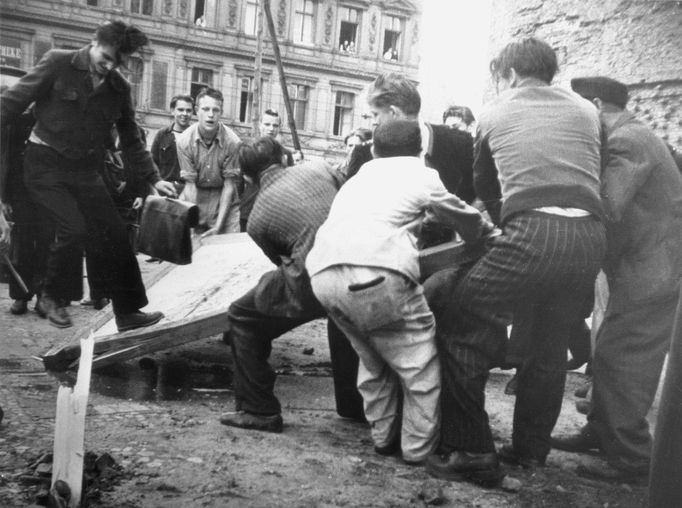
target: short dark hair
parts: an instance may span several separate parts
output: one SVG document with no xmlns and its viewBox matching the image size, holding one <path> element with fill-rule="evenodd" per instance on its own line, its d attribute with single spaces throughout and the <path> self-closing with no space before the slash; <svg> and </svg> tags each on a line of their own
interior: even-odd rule
<svg viewBox="0 0 682 508">
<path fill-rule="evenodd" d="M 264 112 L 265 115 L 273 116 L 275 117 L 279 117 L 279 113 L 277 111 L 270 109 L 266 109 Z"/>
<path fill-rule="evenodd" d="M 218 90 L 213 88 L 207 87 L 203 87 L 197 95 L 195 100 L 195 104 L 198 105 L 200 99 L 206 96 L 210 97 L 221 102 L 221 104 L 224 104 L 224 98 L 222 93 Z"/>
<path fill-rule="evenodd" d="M 129 25 L 119 20 L 105 22 L 95 30 L 95 38 L 99 43 L 109 45 L 116 49 L 117 53 L 121 55 L 130 55 L 142 47 L 149 43 L 149 39 L 140 29 L 133 25 Z"/>
<path fill-rule="evenodd" d="M 571 79 L 571 89 L 588 100 L 593 101 L 596 97 L 605 102 L 616 105 L 622 109 L 626 107 L 629 97 L 627 85 L 608 77 L 602 76 L 596 76 L 592 77 L 582 77 Z"/>
<path fill-rule="evenodd" d="M 344 144 L 347 144 L 349 138 L 356 136 L 363 142 L 366 142 L 372 139 L 372 130 L 367 128 L 362 127 L 358 127 L 352 131 L 344 137 Z"/>
<path fill-rule="evenodd" d="M 375 128 L 373 142 L 375 155 L 380 158 L 402 156 L 418 156 L 422 150 L 421 130 L 418 121 L 410 120 L 395 119 L 380 124 Z"/>
<path fill-rule="evenodd" d="M 250 143 L 241 143 L 238 148 L 238 159 L 240 168 L 243 174 L 250 177 L 257 182 L 260 178 L 261 172 L 274 164 L 281 164 L 282 158 L 284 154 L 284 149 L 280 143 L 268 136 L 263 136 Z"/>
<path fill-rule="evenodd" d="M 175 108 L 178 101 L 183 101 L 188 102 L 194 106 L 194 99 L 190 96 L 192 95 L 183 94 L 179 94 L 181 95 L 177 95 L 173 96 L 170 102 L 170 107 L 171 109 Z"/>
<path fill-rule="evenodd" d="M 558 65 L 555 51 L 544 41 L 531 37 L 510 43 L 502 49 L 498 56 L 491 61 L 489 66 L 491 74 L 495 79 L 504 78 L 509 78 L 512 67 L 519 76 L 537 78 L 549 84 L 558 70 Z"/>
<path fill-rule="evenodd" d="M 395 106 L 401 109 L 407 115 L 418 115 L 421 107 L 421 100 L 420 95 L 414 83 L 401 74 L 395 73 L 389 73 L 378 76 L 370 86 L 368 94 L 368 103 L 377 107 L 384 108 L 391 106 Z"/>
<path fill-rule="evenodd" d="M 443 116 L 443 122 L 450 117 L 457 117 L 462 119 L 467 126 L 472 124 L 476 120 L 470 108 L 465 106 L 450 106 L 444 111 Z"/>
</svg>

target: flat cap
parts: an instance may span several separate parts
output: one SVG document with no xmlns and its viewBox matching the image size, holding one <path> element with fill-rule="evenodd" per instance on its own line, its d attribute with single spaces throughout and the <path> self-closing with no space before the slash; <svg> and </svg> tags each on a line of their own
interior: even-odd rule
<svg viewBox="0 0 682 508">
<path fill-rule="evenodd" d="M 585 77 L 575 78 L 571 80 L 571 89 L 588 100 L 592 100 L 598 98 L 605 102 L 614 104 L 624 108 L 629 100 L 627 85 L 610 78 L 601 76 Z"/>
</svg>

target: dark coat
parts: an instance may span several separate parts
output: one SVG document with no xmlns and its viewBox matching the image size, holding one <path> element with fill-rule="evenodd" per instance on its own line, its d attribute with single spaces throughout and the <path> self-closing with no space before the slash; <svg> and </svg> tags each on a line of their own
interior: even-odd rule
<svg viewBox="0 0 682 508">
<path fill-rule="evenodd" d="M 650 129 L 628 112 L 603 114 L 608 136 L 608 160 L 602 175 L 602 197 L 608 220 L 607 225 L 608 246 L 604 269 L 609 282 L 611 304 L 620 306 L 669 296 L 677 291 L 682 277 L 682 177 L 665 143 Z"/>
<path fill-rule="evenodd" d="M 159 170 L 160 175 L 163 180 L 173 182 L 177 182 L 181 181 L 180 174 L 180 167 L 177 155 L 177 149 L 175 139 L 173 132 L 173 123 L 172 125 L 159 130 L 154 139 L 151 148 L 151 155 Z"/>
</svg>

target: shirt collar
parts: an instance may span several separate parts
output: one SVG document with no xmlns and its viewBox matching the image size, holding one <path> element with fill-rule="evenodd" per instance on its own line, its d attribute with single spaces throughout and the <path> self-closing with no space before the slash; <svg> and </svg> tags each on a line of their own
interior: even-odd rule
<svg viewBox="0 0 682 508">
<path fill-rule="evenodd" d="M 216 142 L 221 149 L 226 146 L 227 140 L 227 133 L 222 123 L 223 122 L 219 122 L 218 131 L 213 141 Z M 200 133 L 199 124 L 197 123 L 193 125 L 197 126 L 194 133 L 195 139 L 195 143 L 202 143 L 202 137 Z M 172 125 L 171 128 L 172 131 Z"/>
</svg>

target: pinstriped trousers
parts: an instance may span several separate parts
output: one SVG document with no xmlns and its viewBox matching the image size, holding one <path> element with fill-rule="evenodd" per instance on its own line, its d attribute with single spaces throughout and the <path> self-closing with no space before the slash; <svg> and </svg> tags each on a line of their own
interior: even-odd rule
<svg viewBox="0 0 682 508">
<path fill-rule="evenodd" d="M 591 293 L 606 247 L 604 226 L 594 217 L 571 218 L 534 211 L 516 214 L 504 225 L 504 234 L 492 240 L 489 250 L 466 274 L 451 272 L 449 280 L 439 282 L 451 288 L 449 301 L 433 306 L 437 322 L 437 341 L 442 364 L 443 382 L 441 397 L 441 449 L 446 452 L 457 450 L 482 453 L 495 451 L 484 403 L 484 391 L 489 369 L 502 363 L 506 339 L 505 327 L 510 323 L 514 312 L 520 312 L 532 305 L 534 318 L 528 351 L 520 369 L 513 424 L 513 446 L 519 455 L 544 459 L 550 450 L 549 438 L 560 411 L 563 396 L 568 338 L 572 328 L 583 319 L 592 302 Z"/>
</svg>

